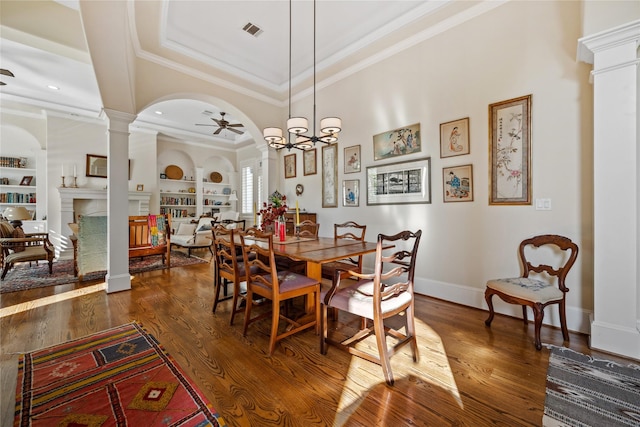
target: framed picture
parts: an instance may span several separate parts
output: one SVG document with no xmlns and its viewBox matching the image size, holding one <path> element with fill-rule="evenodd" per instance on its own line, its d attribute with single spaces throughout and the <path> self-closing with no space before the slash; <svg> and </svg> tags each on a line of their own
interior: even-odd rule
<svg viewBox="0 0 640 427">
<path fill-rule="evenodd" d="M 292 178 L 296 177 L 296 154 L 294 153 L 292 154 L 286 155 L 284 156 L 284 160 L 285 178 Z"/>
<path fill-rule="evenodd" d="M 322 208 L 337 207 L 338 205 L 337 167 L 337 145 L 334 144 L 322 146 Z"/>
<path fill-rule="evenodd" d="M 345 147 L 344 152 L 344 174 L 352 173 L 361 172 L 361 164 L 360 145 L 355 145 L 357 146 Z"/>
<path fill-rule="evenodd" d="M 305 176 L 309 175 L 313 175 L 317 173 L 317 149 L 312 149 L 303 151 L 303 167 Z"/>
<path fill-rule="evenodd" d="M 381 160 L 409 154 L 416 153 L 421 151 L 420 131 L 420 123 L 416 124 L 378 134 L 373 137 L 374 151 L 374 160 Z"/>
<path fill-rule="evenodd" d="M 144 191 L 144 185 L 142 184 L 137 184 L 136 189 L 136 191 Z"/>
<path fill-rule="evenodd" d="M 440 124 L 440 157 L 443 158 L 468 154 L 470 153 L 469 130 L 469 117 Z"/>
<path fill-rule="evenodd" d="M 30 186 L 33 178 L 33 176 L 23 176 L 23 177 L 20 183 L 21 186 Z"/>
<path fill-rule="evenodd" d="M 394 163 L 380 166 L 367 167 L 367 205 L 408 204 L 426 204 L 431 203 L 430 157 L 410 161 Z"/>
<path fill-rule="evenodd" d="M 473 187 L 472 164 L 448 167 L 443 168 L 443 202 L 458 202 L 473 201 Z"/>
<path fill-rule="evenodd" d="M 92 177 L 107 178 L 107 156 L 88 154 L 86 156 L 86 177 Z"/>
<path fill-rule="evenodd" d="M 353 180 L 343 180 L 343 206 L 348 207 L 355 207 L 359 206 L 359 184 L 360 180 L 357 179 Z"/>
<path fill-rule="evenodd" d="M 489 105 L 489 125 L 490 140 L 489 160 L 490 176 L 489 205 L 531 205 L 531 94 Z"/>
</svg>

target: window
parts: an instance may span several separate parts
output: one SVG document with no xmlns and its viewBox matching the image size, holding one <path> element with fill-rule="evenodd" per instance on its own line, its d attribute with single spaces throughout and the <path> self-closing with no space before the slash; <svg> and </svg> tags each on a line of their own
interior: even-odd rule
<svg viewBox="0 0 640 427">
<path fill-rule="evenodd" d="M 242 196 L 241 214 L 249 216 L 259 211 L 262 205 L 262 197 L 261 199 L 263 182 L 261 171 L 259 165 L 259 159 L 246 161 L 241 164 Z"/>
</svg>

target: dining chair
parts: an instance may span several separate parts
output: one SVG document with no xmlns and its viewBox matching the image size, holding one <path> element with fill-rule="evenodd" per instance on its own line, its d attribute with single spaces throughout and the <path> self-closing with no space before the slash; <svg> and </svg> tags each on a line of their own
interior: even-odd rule
<svg viewBox="0 0 640 427">
<path fill-rule="evenodd" d="M 528 326 L 527 306 L 532 308 L 534 316 L 535 340 L 534 344 L 538 351 L 542 348 L 540 333 L 545 307 L 552 304 L 558 304 L 561 328 L 564 340 L 569 342 L 569 336 L 566 320 L 565 298 L 570 289 L 566 287 L 566 276 L 578 257 L 578 246 L 568 238 L 563 236 L 547 234 L 537 236 L 523 240 L 519 245 L 518 252 L 523 271 L 520 277 L 493 279 L 486 282 L 485 299 L 489 308 L 489 316 L 485 322 L 489 328 L 494 317 L 493 295 L 497 295 L 506 303 L 522 305 L 523 322 Z"/>
<path fill-rule="evenodd" d="M 411 232 L 407 230 L 390 236 L 382 234 L 378 234 L 375 258 L 374 272 L 368 275 L 349 270 L 349 276 L 359 280 L 344 287 L 340 286 L 342 275 L 340 270 L 336 270 L 334 284 L 328 291 L 322 293 L 321 322 L 321 352 L 326 355 L 329 344 L 369 361 L 381 365 L 386 383 L 393 386 L 394 380 L 389 359 L 406 345 L 410 344 L 414 363 L 419 359 L 414 320 L 414 278 L 417 253 L 422 231 Z M 360 330 L 346 339 L 342 339 L 348 331 L 348 327 L 340 327 L 330 336 L 328 332 L 328 308 L 334 308 L 364 318 Z M 378 354 L 373 354 L 357 344 L 374 335 Z M 397 320 L 404 319 L 404 322 L 385 323 L 385 320 L 397 316 Z M 387 334 L 395 339 L 395 345 L 387 346 Z M 385 250 L 390 244 L 393 248 Z"/>
<path fill-rule="evenodd" d="M 320 224 L 316 223 L 310 220 L 305 220 L 299 223 L 299 231 L 298 235 L 302 238 L 313 238 L 318 239 Z"/>
<path fill-rule="evenodd" d="M 250 228 L 245 232 L 240 234 L 245 266 L 248 266 L 247 289 L 246 300 L 251 301 L 255 294 L 272 301 L 272 311 L 251 317 L 252 304 L 246 304 L 243 333 L 245 337 L 249 325 L 264 318 L 271 316 L 272 320 L 269 348 L 269 355 L 273 354 L 277 342 L 291 335 L 313 327 L 318 335 L 320 322 L 320 285 L 318 281 L 297 273 L 286 270 L 278 270 L 276 266 L 273 244 L 273 234 L 263 232 L 256 228 Z M 281 312 L 281 303 L 300 296 L 305 296 L 314 300 L 314 317 L 303 323 L 298 320 L 291 319 Z M 288 326 L 284 331 L 279 332 L 280 320 L 287 322 Z"/>
<path fill-rule="evenodd" d="M 214 301 L 212 310 L 215 314 L 220 298 L 220 288 L 225 285 L 225 296 L 227 283 L 233 283 L 233 299 L 229 325 L 233 325 L 235 315 L 244 311 L 243 302 L 246 304 L 246 295 L 241 288 L 241 284 L 247 280 L 247 276 L 242 251 L 236 241 L 238 230 L 218 225 L 212 228 L 213 238 L 213 245 L 216 263 L 214 267 L 215 271 L 214 282 L 215 280 Z"/>
<path fill-rule="evenodd" d="M 296 261 L 286 257 L 280 256 L 276 256 L 276 262 L 278 270 L 289 270 L 301 274 L 306 275 L 306 261 Z M 299 225 L 299 232 L 297 237 L 313 239 L 318 239 L 320 224 L 309 220 L 304 220 Z"/>
<path fill-rule="evenodd" d="M 362 273 L 362 268 L 363 256 L 362 255 L 352 258 L 348 258 L 328 263 L 322 265 L 322 277 L 333 280 L 335 271 L 339 270 L 343 271 L 341 275 L 343 279 L 349 276 L 347 271 L 354 271 L 358 273 Z M 349 221 L 341 224 L 334 224 L 334 240 L 348 239 L 356 241 L 364 241 L 366 232 L 366 225 L 361 225 L 353 221 Z"/>
</svg>

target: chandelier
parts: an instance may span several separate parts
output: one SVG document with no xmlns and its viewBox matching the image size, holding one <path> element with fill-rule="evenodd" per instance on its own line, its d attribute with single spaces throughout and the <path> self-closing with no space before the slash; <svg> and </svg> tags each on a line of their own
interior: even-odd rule
<svg viewBox="0 0 640 427">
<path fill-rule="evenodd" d="M 287 129 L 289 134 L 289 140 L 283 136 L 283 130 L 278 127 L 268 127 L 263 130 L 263 136 L 269 146 L 278 150 L 285 148 L 290 151 L 293 148 L 304 150 L 314 147 L 318 141 L 328 144 L 338 141 L 337 135 L 341 130 L 342 123 L 340 118 L 336 117 L 329 117 L 325 118 L 320 121 L 320 135 L 316 137 L 316 0 L 313 1 L 313 132 L 311 136 L 307 135 L 308 127 L 308 120 L 304 117 L 291 117 L 291 55 L 292 33 L 292 0 L 289 3 L 289 100 L 289 117 L 287 121 Z"/>
</svg>

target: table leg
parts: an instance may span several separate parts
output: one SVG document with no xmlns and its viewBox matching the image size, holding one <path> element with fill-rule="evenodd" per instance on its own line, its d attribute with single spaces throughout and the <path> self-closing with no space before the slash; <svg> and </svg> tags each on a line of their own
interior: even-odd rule
<svg viewBox="0 0 640 427">
<path fill-rule="evenodd" d="M 308 277 L 316 280 L 321 283 L 322 279 L 322 264 L 318 263 L 307 261 L 307 275 Z M 314 301 L 310 298 L 306 298 L 306 313 L 311 314 L 315 312 Z"/>
</svg>

